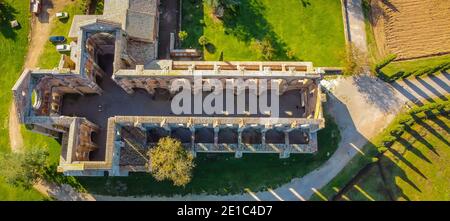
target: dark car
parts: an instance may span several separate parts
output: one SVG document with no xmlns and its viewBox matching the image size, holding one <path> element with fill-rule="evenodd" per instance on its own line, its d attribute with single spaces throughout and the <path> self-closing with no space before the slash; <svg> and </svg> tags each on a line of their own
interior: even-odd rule
<svg viewBox="0 0 450 221">
<path fill-rule="evenodd" d="M 63 36 L 51 36 L 49 39 L 50 42 L 55 43 L 62 43 L 66 41 L 66 38 Z"/>
</svg>

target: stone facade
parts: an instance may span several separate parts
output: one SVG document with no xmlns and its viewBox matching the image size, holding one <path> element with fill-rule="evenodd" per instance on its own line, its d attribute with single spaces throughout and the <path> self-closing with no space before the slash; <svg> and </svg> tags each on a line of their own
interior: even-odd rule
<svg viewBox="0 0 450 221">
<path fill-rule="evenodd" d="M 322 97 L 319 83 L 322 77 L 322 70 L 313 67 L 312 62 L 221 62 L 156 60 L 158 40 L 158 1 L 132 0 L 123 1 L 115 0 L 105 0 L 105 14 L 100 16 L 76 16 L 69 35 L 73 41 L 71 56 L 61 60 L 72 64 L 60 67 L 70 66 L 75 69 L 35 70 L 25 70 L 13 88 L 14 99 L 20 122 L 26 125 L 30 130 L 60 139 L 62 146 L 60 165 L 57 170 L 67 175 L 84 176 L 125 176 L 134 171 L 146 171 L 146 151 L 154 146 L 161 137 L 170 136 L 179 139 L 187 149 L 195 155 L 199 153 L 234 153 L 239 159 L 245 153 L 277 153 L 283 159 L 293 154 L 314 153 L 318 150 L 317 143 L 317 131 L 324 127 L 324 119 L 322 115 Z M 297 101 L 297 109 L 304 109 L 301 116 L 281 118 L 246 116 L 111 116 L 103 126 L 95 123 L 96 119 L 88 118 L 84 116 L 65 116 L 61 111 L 64 98 L 71 96 L 99 96 L 107 92 L 100 87 L 99 82 L 109 77 L 127 93 L 123 96 L 133 96 L 136 90 L 144 89 L 150 96 L 157 96 L 156 90 L 167 90 L 171 97 L 179 93 L 178 88 L 173 88 L 174 83 L 189 83 L 193 94 L 203 93 L 203 87 L 195 84 L 196 76 L 202 76 L 202 85 L 216 79 L 224 83 L 231 83 L 233 90 L 243 85 L 236 83 L 240 80 L 256 85 L 261 85 L 262 80 L 273 80 L 280 89 L 278 95 L 280 96 L 290 91 L 297 91 L 301 97 Z M 102 59 L 106 56 L 112 56 L 112 71 L 106 70 Z M 272 89 L 270 85 L 264 89 L 250 90 L 256 97 Z M 136 25 L 151 22 L 150 26 L 141 31 Z M 100 145 L 94 141 L 105 136 L 105 145 Z M 82 108 L 96 108 L 102 112 L 102 104 L 97 107 L 87 106 Z M 103 154 L 99 157 L 92 157 L 99 149 Z"/>
</svg>

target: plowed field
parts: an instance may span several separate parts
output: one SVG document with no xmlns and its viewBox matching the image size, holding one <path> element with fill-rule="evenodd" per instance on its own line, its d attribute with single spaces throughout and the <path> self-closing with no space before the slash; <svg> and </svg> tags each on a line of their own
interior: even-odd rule
<svg viewBox="0 0 450 221">
<path fill-rule="evenodd" d="M 404 60 L 443 54 L 450 53 L 450 0 L 371 0 L 372 12 L 372 21 L 376 40 L 381 54 L 385 55 L 391 53 L 397 54 L 399 60 Z"/>
</svg>

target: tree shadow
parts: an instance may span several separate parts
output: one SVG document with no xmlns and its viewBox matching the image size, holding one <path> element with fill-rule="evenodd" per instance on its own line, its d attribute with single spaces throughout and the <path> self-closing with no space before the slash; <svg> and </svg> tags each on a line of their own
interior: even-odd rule
<svg viewBox="0 0 450 221">
<path fill-rule="evenodd" d="M 367 75 L 358 75 L 354 77 L 354 82 L 357 87 L 359 92 L 363 93 L 368 102 L 376 105 L 377 107 L 385 112 L 390 112 L 393 107 L 398 107 L 401 100 L 396 96 L 395 91 L 392 87 L 388 87 L 390 86 L 377 78 Z"/>
<path fill-rule="evenodd" d="M 447 101 L 448 100 L 445 95 L 444 95 L 437 90 L 432 86 L 426 82 L 426 81 L 419 77 L 416 77 L 417 81 L 431 92 L 436 96 L 441 99 L 445 101 Z M 431 79 L 431 76 L 430 77 Z"/>
<path fill-rule="evenodd" d="M 13 28 L 11 26 L 10 22 L 16 19 L 16 16 L 19 12 L 12 6 L 8 3 L 7 2 L 4 2 L 0 3 L 0 31 L 5 38 L 15 40 L 17 36 L 17 34 L 15 30 L 16 29 L 20 28 L 20 24 L 19 23 L 19 27 Z"/>
<path fill-rule="evenodd" d="M 414 114 L 411 115 L 416 123 L 420 125 L 424 128 L 428 130 L 431 133 L 437 138 L 447 145 L 448 146 L 450 146 L 450 142 L 438 132 L 432 127 L 423 121 L 421 118 Z M 443 122 L 441 123 L 444 125 L 446 125 Z"/>
<path fill-rule="evenodd" d="M 266 10 L 264 5 L 254 0 L 244 0 L 240 2 L 237 13 L 226 11 L 222 21 L 225 29 L 225 34 L 230 34 L 234 36 L 239 40 L 250 44 L 253 41 L 262 41 L 265 39 L 269 39 L 272 45 L 275 50 L 274 55 L 274 60 L 284 60 L 288 59 L 286 54 L 287 46 L 285 42 L 280 39 L 278 35 L 274 32 L 273 28 L 265 18 L 264 15 Z"/>
<path fill-rule="evenodd" d="M 214 44 L 210 43 L 209 43 L 205 45 L 205 49 L 209 52 L 207 53 L 214 54 L 216 51 L 216 46 Z"/>
<path fill-rule="evenodd" d="M 440 87 L 446 91 L 448 93 L 450 93 L 450 86 L 439 78 L 437 75 L 432 74 L 428 76 L 430 77 L 429 78 Z M 441 71 L 442 75 L 450 81 L 450 74 L 444 71 Z"/>
<path fill-rule="evenodd" d="M 50 19 L 50 14 L 48 12 L 49 9 L 53 9 L 53 2 L 48 0 L 44 1 L 42 1 L 42 9 L 40 13 L 39 13 L 37 17 L 39 22 L 42 23 L 49 23 Z"/>
<path fill-rule="evenodd" d="M 388 0 L 381 0 L 382 3 L 390 9 L 395 12 L 399 12 L 398 8 L 392 3 Z"/>
<path fill-rule="evenodd" d="M 311 6 L 311 4 L 309 0 L 300 0 L 303 7 L 306 8 L 310 6 Z"/>
<path fill-rule="evenodd" d="M 201 50 L 204 48 L 198 43 L 198 39 L 204 34 L 204 29 L 205 25 L 204 20 L 204 5 L 203 0 L 190 0 L 188 1 L 183 1 L 182 6 L 182 20 L 181 29 L 188 32 L 188 37 L 182 42 L 180 46 L 184 48 L 195 48 Z M 180 31 L 182 30 L 177 30 Z"/>
<path fill-rule="evenodd" d="M 437 155 L 439 156 L 439 154 L 436 150 L 428 141 L 424 139 L 422 135 L 421 135 L 415 130 L 410 127 L 405 125 L 405 130 L 418 141 L 420 142 L 429 149 Z M 405 144 L 404 146 L 406 147 Z"/>
<path fill-rule="evenodd" d="M 429 163 L 432 163 L 430 159 L 429 159 L 419 150 L 412 144 L 407 140 L 401 137 L 399 137 L 398 139 L 397 137 L 397 142 L 404 146 L 404 147 L 406 150 L 411 152 L 418 157 L 425 161 Z M 419 137 L 421 136 L 416 132 L 417 131 L 411 130 L 409 131 L 408 131 L 414 138 Z"/>
<path fill-rule="evenodd" d="M 419 95 L 429 102 L 433 103 L 436 101 L 432 98 L 426 93 L 412 82 L 408 79 L 403 79 L 403 81 L 408 87 L 414 91 Z"/>
<path fill-rule="evenodd" d="M 418 106 L 423 106 L 424 104 L 421 100 L 412 94 L 408 91 L 401 85 L 396 82 L 392 82 L 391 84 L 396 91 L 400 93 L 406 98 L 410 101 Z"/>
</svg>

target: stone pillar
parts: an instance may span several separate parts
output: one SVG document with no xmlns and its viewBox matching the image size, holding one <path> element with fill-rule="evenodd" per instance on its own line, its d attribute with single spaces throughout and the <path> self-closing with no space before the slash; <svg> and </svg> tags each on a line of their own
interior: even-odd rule
<svg viewBox="0 0 450 221">
<path fill-rule="evenodd" d="M 238 139 L 237 148 L 235 153 L 235 157 L 237 158 L 241 158 L 242 156 L 242 151 L 240 150 L 244 149 L 242 147 L 242 133 L 245 127 L 243 127 L 239 126 L 238 131 Z"/>
<path fill-rule="evenodd" d="M 214 145 L 217 149 L 218 145 L 218 141 L 219 141 L 218 135 L 220 128 L 216 126 L 214 128 Z"/>
<path fill-rule="evenodd" d="M 191 142 L 192 150 L 196 151 L 195 150 L 195 126 L 191 126 L 190 128 L 191 134 Z"/>
<path fill-rule="evenodd" d="M 262 149 L 265 149 L 266 145 L 266 133 L 268 129 L 267 128 L 263 128 L 262 130 L 261 128 L 261 143 Z"/>
<path fill-rule="evenodd" d="M 289 137 L 289 133 L 290 129 L 284 131 L 285 137 L 285 144 L 283 149 L 281 153 L 280 154 L 280 158 L 288 158 L 290 154 L 290 148 Z"/>
</svg>

